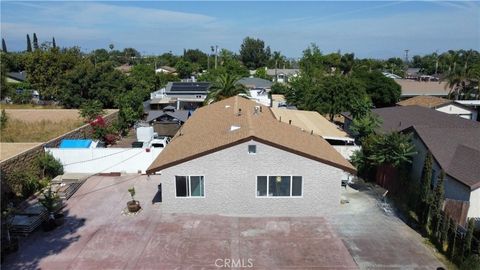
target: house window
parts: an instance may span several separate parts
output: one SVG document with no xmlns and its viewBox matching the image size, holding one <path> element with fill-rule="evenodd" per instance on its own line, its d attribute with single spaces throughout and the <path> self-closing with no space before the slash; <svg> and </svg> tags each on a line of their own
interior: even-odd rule
<svg viewBox="0 0 480 270">
<path fill-rule="evenodd" d="M 255 154 L 256 152 L 256 145 L 248 145 L 248 153 L 251 154 Z"/>
<path fill-rule="evenodd" d="M 176 184 L 175 182 L 176 188 L 176 197 L 205 197 L 204 190 L 204 177 L 202 176 L 176 176 Z"/>
<path fill-rule="evenodd" d="M 301 197 L 303 193 L 303 185 L 301 176 L 257 176 L 257 197 Z"/>
</svg>

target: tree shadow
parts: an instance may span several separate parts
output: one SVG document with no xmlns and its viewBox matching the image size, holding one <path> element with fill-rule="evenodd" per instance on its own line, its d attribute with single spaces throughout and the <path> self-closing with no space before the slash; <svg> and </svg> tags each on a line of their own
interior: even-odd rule
<svg viewBox="0 0 480 270">
<path fill-rule="evenodd" d="M 46 257 L 58 254 L 80 239 L 80 235 L 77 233 L 78 229 L 85 225 L 86 221 L 84 218 L 79 218 L 68 214 L 68 210 L 63 211 L 65 223 L 48 232 L 43 231 L 42 226 L 38 228 L 32 233 L 25 237 L 20 237 L 19 242 L 19 248 L 17 252 L 6 255 L 1 266 L 2 269 L 41 269 L 40 262 Z"/>
</svg>

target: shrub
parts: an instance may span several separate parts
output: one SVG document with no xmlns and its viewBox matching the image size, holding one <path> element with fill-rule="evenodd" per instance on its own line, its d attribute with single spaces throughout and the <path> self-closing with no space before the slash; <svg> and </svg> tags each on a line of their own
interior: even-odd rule
<svg viewBox="0 0 480 270">
<path fill-rule="evenodd" d="M 0 117 L 0 129 L 2 129 L 2 130 L 6 127 L 8 120 L 8 116 L 6 112 L 5 113 L 5 109 L 2 109 Z"/>
<path fill-rule="evenodd" d="M 86 122 L 90 122 L 99 116 L 103 115 L 104 113 L 103 107 L 102 103 L 96 100 L 91 100 L 83 103 L 80 107 L 80 116 L 85 119 Z"/>
<path fill-rule="evenodd" d="M 63 174 L 63 166 L 60 161 L 56 159 L 49 153 L 45 153 L 44 155 L 40 156 L 37 158 L 37 162 L 41 172 L 41 177 L 44 178 L 46 177 L 51 179 L 59 175 Z"/>
<path fill-rule="evenodd" d="M 16 195 L 21 197 L 26 198 L 33 194 L 41 187 L 37 176 L 33 172 L 26 170 L 16 170 L 6 176 L 6 183 L 10 190 Z"/>
<path fill-rule="evenodd" d="M 480 270 L 480 255 L 471 255 L 461 264 L 460 269 L 463 270 Z"/>
</svg>

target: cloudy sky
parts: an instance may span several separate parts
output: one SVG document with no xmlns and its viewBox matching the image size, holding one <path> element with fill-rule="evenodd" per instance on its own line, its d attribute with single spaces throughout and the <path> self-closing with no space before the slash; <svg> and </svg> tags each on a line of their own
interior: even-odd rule
<svg viewBox="0 0 480 270">
<path fill-rule="evenodd" d="M 212 44 L 238 52 L 243 37 L 250 36 L 262 39 L 274 50 L 278 50 L 290 57 L 299 57 L 308 44 L 315 43 L 326 53 L 334 51 L 353 52 L 359 57 L 385 58 L 398 56 L 403 57 L 404 49 L 409 49 L 411 55 L 456 49 L 480 49 L 480 2 L 412 1 L 398 1 L 284 2 L 265 1 L 261 2 L 201 2 L 166 2 L 148 1 L 100 2 L 38 1 L 30 2 L 1 0 L 1 36 L 5 39 L 9 50 L 26 50 L 26 34 L 36 33 L 40 41 L 50 41 L 53 35 L 60 46 L 79 46 L 85 51 L 107 47 L 112 42 L 116 48 L 133 47 L 145 54 L 158 54 L 169 51 L 180 53 L 186 48 L 198 48 L 207 52 Z"/>
</svg>

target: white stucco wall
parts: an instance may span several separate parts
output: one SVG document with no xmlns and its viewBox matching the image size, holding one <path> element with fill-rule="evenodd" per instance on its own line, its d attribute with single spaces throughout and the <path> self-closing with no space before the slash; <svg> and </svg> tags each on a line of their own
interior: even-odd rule
<svg viewBox="0 0 480 270">
<path fill-rule="evenodd" d="M 473 217 L 480 218 L 480 188 L 477 188 L 477 189 L 471 192 L 470 195 L 470 205 L 468 213 L 468 217 Z"/>
<path fill-rule="evenodd" d="M 190 213 L 247 216 L 319 216 L 334 213 L 340 204 L 340 198 L 342 170 L 319 162 L 315 161 L 257 142 L 251 141 L 216 152 L 163 170 L 160 175 L 152 175 L 151 179 L 158 183 L 162 182 L 162 200 L 161 207 L 164 212 L 171 213 Z M 256 181 L 258 175 L 294 175 L 303 177 L 303 197 L 274 198 L 256 197 Z M 175 175 L 203 175 L 205 180 L 205 198 L 175 198 Z M 247 150 L 249 144 L 257 144 L 257 154 L 249 154 Z"/>
<path fill-rule="evenodd" d="M 463 118 L 475 120 L 477 119 L 477 112 L 473 110 L 469 110 L 459 106 L 459 105 L 454 104 L 450 104 L 436 109 L 438 111 L 446 113 L 451 114 L 457 115 Z"/>
<path fill-rule="evenodd" d="M 99 148 L 77 149 L 47 148 L 44 150 L 50 153 L 64 165 L 64 173 L 89 173 L 93 174 L 100 173 L 121 172 L 130 173 L 138 173 L 138 171 L 145 173 L 149 165 L 153 162 L 163 149 L 164 148 L 150 148 L 148 153 L 145 148 Z"/>
</svg>

